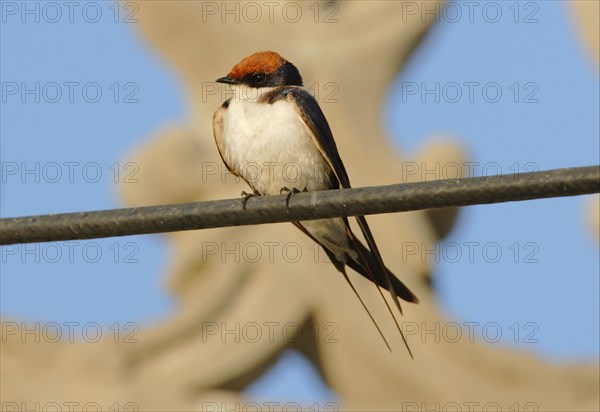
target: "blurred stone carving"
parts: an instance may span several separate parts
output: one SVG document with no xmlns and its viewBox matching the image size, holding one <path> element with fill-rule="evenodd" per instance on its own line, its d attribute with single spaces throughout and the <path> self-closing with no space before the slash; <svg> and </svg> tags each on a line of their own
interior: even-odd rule
<svg viewBox="0 0 600 412">
<path fill-rule="evenodd" d="M 584 46 L 591 53 L 592 57 L 596 64 L 598 70 L 600 62 L 600 31 L 599 27 L 600 13 L 600 2 L 596 1 L 578 0 L 570 1 L 568 3 L 572 9 L 574 20 L 574 24 L 581 37 L 584 42 Z"/>
<path fill-rule="evenodd" d="M 596 195 L 591 198 L 586 204 L 587 220 L 585 223 L 588 223 L 590 227 L 592 236 L 593 236 L 598 244 L 600 244 L 600 196 Z"/>
<path fill-rule="evenodd" d="M 596 71 L 600 74 L 600 1 L 589 1 L 577 0 L 568 3 L 572 9 L 574 24 L 585 45 L 596 65 Z M 594 237 L 599 241 L 600 239 L 600 196 L 596 195 L 587 204 L 586 210 L 588 215 L 586 223 L 589 223 Z"/>
<path fill-rule="evenodd" d="M 350 275 L 396 350 L 390 355 L 350 290 L 319 249 L 292 225 L 266 225 L 168 234 L 171 254 L 168 284 L 180 303 L 177 315 L 141 332 L 138 344 L 66 345 L 23 345 L 10 341 L 2 348 L 2 394 L 15 400 L 71 399 L 136 403 L 141 410 L 193 410 L 216 404 L 231 407 L 244 400 L 239 391 L 271 366 L 284 349 L 294 348 L 311 360 L 340 399 L 340 410 L 391 410 L 435 404 L 484 405 L 494 402 L 503 408 L 535 406 L 542 410 L 596 410 L 598 403 L 598 367 L 580 365 L 548 365 L 527 354 L 478 343 L 420 338 L 421 328 L 434 329 L 446 321 L 429 286 L 432 266 L 418 254 L 406 256 L 402 249 L 407 243 L 430 248 L 451 229 L 457 211 L 431 211 L 368 217 L 386 262 L 421 299 L 420 306 L 406 305 L 403 320 L 420 331 L 408 337 L 417 360 L 409 358 L 375 288 L 354 274 Z M 381 125 L 381 108 L 388 87 L 432 23 L 433 14 L 421 14 L 420 7 L 434 8 L 435 2 L 375 1 L 323 2 L 315 22 L 314 2 L 278 2 L 272 24 L 266 18 L 256 23 L 222 14 L 225 2 L 169 2 L 139 2 L 140 37 L 176 72 L 190 97 L 189 118 L 157 132 L 127 157 L 140 165 L 140 184 L 120 187 L 126 206 L 134 206 L 236 197 L 245 186 L 226 173 L 213 142 L 210 116 L 227 95 L 213 80 L 225 74 L 241 58 L 259 50 L 275 50 L 301 68 L 307 86 L 313 88 L 329 121 L 354 187 L 418 180 L 420 174 L 407 176 L 405 164 L 428 170 L 466 161 L 462 147 L 445 136 L 429 139 L 417 157 L 409 159 L 393 148 Z M 223 338 L 222 330 L 261 324 L 262 340 Z M 226 252 L 257 244 L 262 257 L 258 260 Z M 305 17 L 295 23 L 279 14 L 289 3 Z M 301 338 L 288 329 L 298 324 Z M 230 2 L 231 11 L 244 3 Z M 417 7 L 417 13 L 407 13 L 408 7 Z M 19 382 L 29 380 L 27 391 Z"/>
</svg>

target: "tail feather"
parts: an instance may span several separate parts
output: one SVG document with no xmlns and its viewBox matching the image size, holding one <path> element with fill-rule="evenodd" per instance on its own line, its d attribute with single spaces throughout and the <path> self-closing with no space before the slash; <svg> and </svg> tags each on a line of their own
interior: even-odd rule
<svg viewBox="0 0 600 412">
<path fill-rule="evenodd" d="M 372 252 L 364 247 L 361 248 L 361 243 L 353 234 L 349 226 L 346 227 L 348 236 L 351 241 L 358 256 L 358 263 L 367 274 L 360 273 L 364 276 L 371 280 L 377 287 L 377 279 L 384 279 L 387 290 L 390 292 L 392 299 L 401 315 L 402 315 L 402 309 L 397 296 L 393 289 L 393 285 L 388 274 L 389 272 L 383 263 L 375 244 L 366 221 L 360 215 L 357 219 L 366 238 L 369 244 L 373 248 Z M 398 321 L 380 288 L 376 287 L 387 308 L 399 332 L 403 342 L 411 358 L 414 359 L 412 352 Z M 371 267 L 368 261 L 372 259 L 377 263 Z"/>
<path fill-rule="evenodd" d="M 385 275 L 387 275 L 391 282 L 394 293 L 400 298 L 407 302 L 413 303 L 417 304 L 419 300 L 406 285 L 401 282 L 386 266 L 384 268 L 386 272 L 384 275 L 380 269 L 377 261 L 373 255 L 361 242 L 356 239 L 355 245 L 360 256 L 361 256 L 365 259 L 370 270 L 379 286 L 389 290 L 386 280 Z M 370 280 L 372 280 L 364 267 L 357 261 L 351 258 L 347 260 L 346 264 L 358 273 Z"/>
<path fill-rule="evenodd" d="M 360 295 L 352 283 L 346 272 L 345 268 L 342 267 L 340 271 L 358 299 L 375 327 L 380 335 L 389 351 L 391 352 L 392 350 L 390 346 L 381 329 L 368 308 L 364 302 Z M 410 353 L 410 348 L 409 351 Z M 412 358 L 412 353 L 411 356 Z"/>
<path fill-rule="evenodd" d="M 402 315 L 402 309 L 399 302 L 398 297 L 408 302 L 418 303 L 418 298 L 384 265 L 365 218 L 360 215 L 357 219 L 363 233 L 369 244 L 370 249 L 365 246 L 354 236 L 346 219 L 345 220 L 347 236 L 352 248 L 357 253 L 355 257 L 346 252 L 346 259 L 340 260 L 326 247 L 321 243 L 299 222 L 292 222 L 303 232 L 316 242 L 320 244 L 338 271 L 340 271 L 354 292 L 390 351 L 391 349 L 379 326 L 373 317 L 347 275 L 345 267 L 347 265 L 375 284 L 388 290 L 398 310 Z M 401 336 L 409 355 L 413 358 L 412 352 L 401 328 L 387 301 L 379 288 L 377 288 Z"/>
</svg>

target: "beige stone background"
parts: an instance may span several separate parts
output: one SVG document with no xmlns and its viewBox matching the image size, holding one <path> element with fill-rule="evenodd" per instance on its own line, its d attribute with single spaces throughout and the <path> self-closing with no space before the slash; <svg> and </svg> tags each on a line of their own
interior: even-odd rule
<svg viewBox="0 0 600 412">
<path fill-rule="evenodd" d="M 294 263 L 277 255 L 272 263 L 265 258 L 255 263 L 220 258 L 218 254 L 207 260 L 198 247 L 203 244 L 227 245 L 274 242 L 299 244 L 304 254 L 314 253 L 314 245 L 291 225 L 266 225 L 168 234 L 170 261 L 165 283 L 179 301 L 176 315 L 138 333 L 138 344 L 37 344 L 8 339 L 1 352 L 2 397 L 20 402 L 94 402 L 126 408 L 131 401 L 140 410 L 199 410 L 247 405 L 241 390 L 268 369 L 285 349 L 299 350 L 314 364 L 329 387 L 339 396 L 339 410 L 396 410 L 433 404 L 483 405 L 496 402 L 504 411 L 516 406 L 521 410 L 599 410 L 599 365 L 546 363 L 523 351 L 481 343 L 438 341 L 412 336 L 410 341 L 416 360 L 410 360 L 375 289 L 352 272 L 351 276 L 395 350 L 389 354 L 344 280 L 327 261 L 307 259 Z M 202 21 L 202 2 L 192 1 L 139 1 L 139 36 L 177 75 L 189 97 L 188 118 L 157 131 L 125 158 L 140 164 L 140 184 L 119 188 L 125 205 L 134 206 L 236 197 L 245 186 L 224 175 L 212 137 L 210 116 L 224 98 L 213 81 L 243 57 L 257 50 L 275 49 L 298 65 L 308 85 L 316 84 L 323 100 L 329 82 L 335 81 L 337 103 L 322 103 L 354 186 L 378 185 L 402 181 L 401 161 L 429 164 L 466 161 L 465 149 L 449 136 L 424 136 L 421 151 L 410 159 L 392 147 L 382 128 L 381 107 L 386 90 L 433 22 L 414 15 L 402 20 L 403 1 L 341 2 L 335 24 L 316 24 L 306 19 L 295 25 L 276 18 L 274 23 L 222 23 L 219 18 Z M 404 240 L 432 245 L 452 229 L 457 210 L 445 210 L 376 216 L 368 218 L 387 263 L 421 299 L 420 305 L 405 305 L 404 321 L 434 328 L 436 323 L 447 322 L 429 285 L 436 268 L 417 257 L 403 262 L 396 246 Z M 208 332 L 203 326 L 212 322 L 232 328 L 236 324 L 265 323 L 302 325 L 302 340 L 285 339 L 281 333 L 255 344 L 244 338 L 239 343 Z M 572 3 L 573 21 L 597 65 L 598 57 L 598 1 Z M 590 205 L 588 221 L 598 237 L 597 213 Z M 326 325 L 334 325 L 334 338 L 327 338 Z M 303 4 L 303 13 L 312 13 L 309 2 Z M 315 335 L 313 325 L 320 325 Z"/>
</svg>

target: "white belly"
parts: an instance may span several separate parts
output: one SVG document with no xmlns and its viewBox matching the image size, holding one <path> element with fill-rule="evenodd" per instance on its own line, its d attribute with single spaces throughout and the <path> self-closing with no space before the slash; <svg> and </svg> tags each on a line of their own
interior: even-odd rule
<svg viewBox="0 0 600 412">
<path fill-rule="evenodd" d="M 313 191 L 328 189 L 330 167 L 314 144 L 304 123 L 289 102 L 282 100 L 272 104 L 268 104 L 240 101 L 232 101 L 228 109 L 224 127 L 224 141 L 227 152 L 227 158 L 234 164 L 234 169 L 262 194 L 269 195 L 278 195 L 283 188 Z"/>
<path fill-rule="evenodd" d="M 330 189 L 330 178 L 331 168 L 313 142 L 308 129 L 292 105 L 283 99 L 272 104 L 261 104 L 250 102 L 231 100 L 227 113 L 224 126 L 224 144 L 227 152 L 226 157 L 233 165 L 234 170 L 248 181 L 253 188 L 263 195 L 279 195 L 283 188 L 313 191 Z M 343 218 L 300 222 L 319 242 L 333 252 L 340 261 L 345 261 L 350 249 Z"/>
</svg>

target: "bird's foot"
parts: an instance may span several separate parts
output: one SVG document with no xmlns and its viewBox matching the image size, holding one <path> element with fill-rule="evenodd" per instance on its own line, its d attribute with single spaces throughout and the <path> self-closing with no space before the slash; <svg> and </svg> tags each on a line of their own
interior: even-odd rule
<svg viewBox="0 0 600 412">
<path fill-rule="evenodd" d="M 243 191 L 241 192 L 242 200 L 242 204 L 243 210 L 246 210 L 246 205 L 249 198 L 260 196 L 260 195 L 261 194 L 256 191 L 252 192 L 254 193 L 249 193 L 245 191 Z"/>
<path fill-rule="evenodd" d="M 301 193 L 301 191 L 296 188 L 292 188 L 291 191 L 289 188 L 285 187 L 283 187 L 282 189 L 281 187 L 280 194 L 282 195 L 285 193 L 287 193 L 286 199 L 285 201 L 287 210 L 288 208 L 289 210 L 289 202 L 292 196 L 297 193 Z"/>
</svg>

